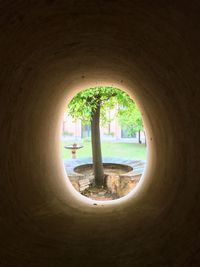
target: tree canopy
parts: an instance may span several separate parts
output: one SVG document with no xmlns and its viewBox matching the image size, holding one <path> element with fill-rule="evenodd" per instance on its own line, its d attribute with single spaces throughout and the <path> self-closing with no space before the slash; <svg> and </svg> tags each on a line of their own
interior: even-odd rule
<svg viewBox="0 0 200 267">
<path fill-rule="evenodd" d="M 135 132 L 143 129 L 143 126 L 141 114 L 134 101 L 130 97 L 127 93 L 117 88 L 108 86 L 99 86 L 97 87 L 89 88 L 82 91 L 77 94 L 70 102 L 67 108 L 67 112 L 75 119 L 80 119 L 82 123 L 86 125 L 91 123 L 92 116 L 98 105 L 102 106 L 101 107 L 100 112 L 100 121 L 102 125 L 106 125 L 106 124 L 110 123 L 110 119 L 107 115 L 108 111 L 116 107 L 117 107 L 116 115 L 118 118 L 121 125 L 122 129 L 126 129 L 130 133 L 135 133 Z"/>
<path fill-rule="evenodd" d="M 131 135 L 137 133 L 135 132 L 142 131 L 143 129 L 143 123 L 141 114 L 135 103 L 124 107 L 119 110 L 118 115 L 119 121 L 122 129 L 126 131 Z"/>
</svg>

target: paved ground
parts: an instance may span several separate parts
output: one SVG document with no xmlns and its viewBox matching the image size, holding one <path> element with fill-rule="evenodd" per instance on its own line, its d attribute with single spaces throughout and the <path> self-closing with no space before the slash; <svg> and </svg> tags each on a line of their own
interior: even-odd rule
<svg viewBox="0 0 200 267">
<path fill-rule="evenodd" d="M 131 176 L 136 176 L 134 175 L 142 174 L 144 170 L 146 162 L 142 160 L 134 160 L 126 159 L 115 157 L 104 157 L 103 160 L 104 163 L 113 163 L 124 164 L 129 166 L 133 168 L 133 171 L 130 172 Z M 87 164 L 91 164 L 92 162 L 92 158 L 90 157 L 80 158 L 74 159 L 64 160 L 65 169 L 69 177 L 71 176 L 75 176 L 77 174 L 73 171 L 74 169 L 74 168 L 80 165 Z"/>
</svg>

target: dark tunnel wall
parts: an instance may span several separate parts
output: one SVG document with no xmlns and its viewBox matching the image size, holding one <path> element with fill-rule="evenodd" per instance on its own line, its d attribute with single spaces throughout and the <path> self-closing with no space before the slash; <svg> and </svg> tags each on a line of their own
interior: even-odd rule
<svg viewBox="0 0 200 267">
<path fill-rule="evenodd" d="M 0 102 L 0 127 L 1 131 L 0 174 L 0 266 L 5 267 L 39 266 L 44 267 L 83 266 L 132 266 L 136 267 L 159 266 L 200 266 L 199 188 L 200 184 L 199 139 L 200 130 L 199 115 L 200 104 L 199 83 L 199 54 L 200 6 L 199 1 L 114 1 L 10 1 L 0 1 L 0 27 L 1 31 L 0 44 Z M 138 191 L 121 201 L 102 206 L 95 206 L 90 201 L 85 202 L 75 194 L 66 178 L 59 152 L 60 123 L 66 101 L 82 88 L 99 84 L 115 85 L 127 91 L 134 97 L 141 108 L 148 133 L 149 160 L 147 168 Z"/>
</svg>

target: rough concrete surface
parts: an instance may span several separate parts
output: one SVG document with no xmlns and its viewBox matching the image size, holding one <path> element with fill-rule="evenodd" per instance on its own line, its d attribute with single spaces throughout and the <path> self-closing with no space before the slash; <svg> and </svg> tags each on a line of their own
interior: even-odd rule
<svg viewBox="0 0 200 267">
<path fill-rule="evenodd" d="M 0 149 L 0 267 L 48 267 L 85 266 L 172 267 L 176 266 L 187 267 L 200 266 L 200 140 L 200 74 L 200 2 L 196 0 L 152 1 L 140 0 L 112 1 L 93 0 L 81 1 L 44 0 L 38 1 L 9 0 L 0 2 Z M 60 153 L 60 126 L 67 101 L 81 89 L 96 85 L 113 85 L 125 90 L 133 96 L 141 109 L 148 135 L 148 163 L 143 182 L 135 194 L 120 203 L 98 206 L 83 202 L 74 195 L 66 179 Z"/>
</svg>

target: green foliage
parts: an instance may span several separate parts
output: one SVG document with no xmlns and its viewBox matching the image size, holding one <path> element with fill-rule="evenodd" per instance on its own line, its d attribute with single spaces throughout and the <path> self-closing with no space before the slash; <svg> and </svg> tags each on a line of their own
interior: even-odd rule
<svg viewBox="0 0 200 267">
<path fill-rule="evenodd" d="M 72 136 L 73 136 L 73 133 L 71 132 L 65 131 L 64 130 L 63 135 Z"/>
<path fill-rule="evenodd" d="M 105 126 L 106 125 L 111 122 L 111 119 L 107 117 L 107 112 L 118 106 L 116 115 L 117 115 L 120 123 L 122 127 L 126 127 L 129 131 L 137 131 L 142 129 L 143 127 L 141 115 L 134 101 L 130 98 L 128 94 L 124 92 L 117 88 L 106 86 L 98 86 L 100 87 L 89 88 L 82 91 L 77 94 L 70 102 L 67 108 L 67 112 L 75 119 L 80 119 L 84 125 L 90 124 L 92 119 L 93 112 L 96 110 L 97 107 L 100 103 L 101 109 L 101 124 Z"/>
<path fill-rule="evenodd" d="M 119 121 L 123 130 L 127 131 L 130 135 L 134 134 L 139 131 L 143 130 L 143 124 L 141 114 L 135 103 L 134 104 L 126 106 L 125 106 L 119 110 L 118 117 L 119 117 Z"/>
</svg>

